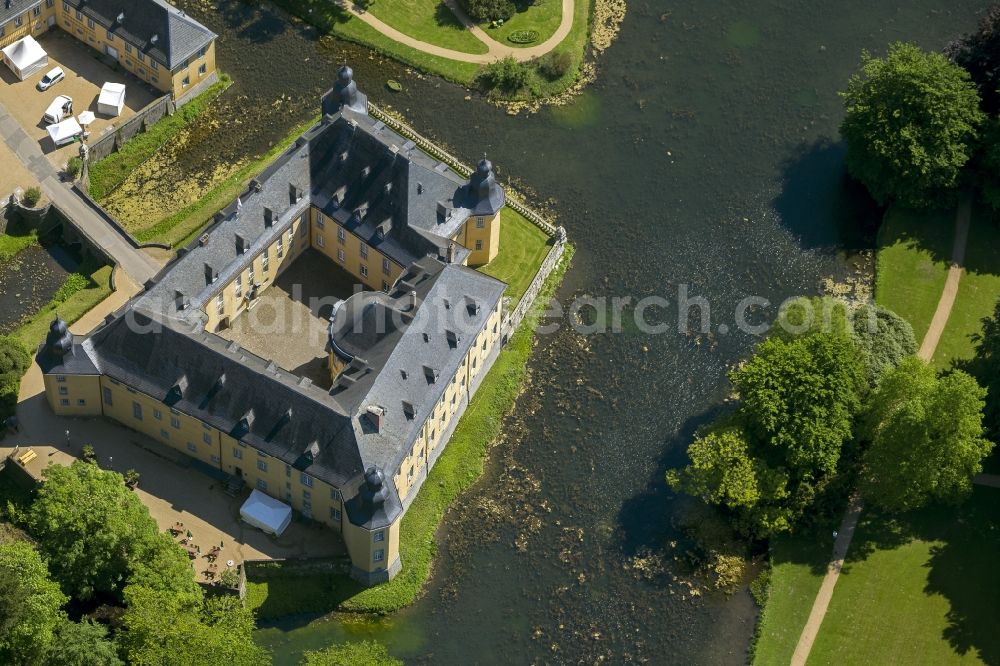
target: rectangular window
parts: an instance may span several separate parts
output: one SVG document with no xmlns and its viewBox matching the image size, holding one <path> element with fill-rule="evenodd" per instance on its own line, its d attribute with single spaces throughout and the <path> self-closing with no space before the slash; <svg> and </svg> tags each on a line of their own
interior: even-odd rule
<svg viewBox="0 0 1000 666">
<path fill-rule="evenodd" d="M 21 27 L 23 23 L 23 19 L 21 16 L 17 16 L 14 20 L 15 26 L 17 27 Z"/>
<path fill-rule="evenodd" d="M 476 220 L 476 227 L 482 230 L 485 226 L 485 219 L 482 217 L 477 217 Z"/>
<path fill-rule="evenodd" d="M 71 12 L 71 8 L 69 4 L 65 2 L 63 4 L 63 9 L 64 13 L 69 13 Z"/>
<path fill-rule="evenodd" d="M 212 438 L 210 433 L 206 432 L 205 432 L 202 439 L 205 444 L 212 444 Z"/>
<path fill-rule="evenodd" d="M 476 240 L 475 243 L 475 250 L 479 251 L 483 249 L 483 241 L 481 240 Z"/>
<path fill-rule="evenodd" d="M 302 505 L 302 512 L 305 517 L 311 517 L 312 506 L 310 501 L 303 500 Z"/>
<path fill-rule="evenodd" d="M 113 397 L 111 389 L 107 387 L 103 387 L 103 395 L 104 403 L 108 405 L 113 405 Z"/>
<path fill-rule="evenodd" d="M 332 488 L 330 492 L 330 499 L 336 501 L 340 501 L 342 498 L 340 491 L 336 488 Z"/>
<path fill-rule="evenodd" d="M 194 443 L 190 442 L 187 442 L 187 448 L 189 451 L 197 453 L 197 447 Z"/>
<path fill-rule="evenodd" d="M 288 230 L 287 235 L 287 240 L 290 246 L 292 244 L 294 240 L 294 229 L 290 227 Z"/>
<path fill-rule="evenodd" d="M 46 0 L 46 7 L 48 8 L 52 8 L 54 5 L 54 0 Z"/>
<path fill-rule="evenodd" d="M 362 265 L 361 267 L 360 265 L 360 272 L 363 277 L 367 277 L 368 275 L 368 270 L 367 266 Z"/>
<path fill-rule="evenodd" d="M 276 247 L 276 253 L 278 258 L 282 258 L 283 254 L 283 240 L 280 235 L 277 240 Z"/>
<path fill-rule="evenodd" d="M 335 521 L 340 521 L 342 515 L 340 510 L 332 507 L 330 509 L 330 518 Z"/>
<path fill-rule="evenodd" d="M 190 84 L 190 78 L 189 76 L 185 76 L 182 80 L 182 87 L 185 88 L 189 86 Z"/>
<path fill-rule="evenodd" d="M 217 312 L 220 316 L 224 313 L 225 305 L 224 299 L 224 295 L 221 291 L 217 296 L 216 301 Z"/>
<path fill-rule="evenodd" d="M 380 530 L 374 533 L 374 541 L 377 542 L 383 542 L 385 539 L 385 535 L 384 530 Z"/>
<path fill-rule="evenodd" d="M 64 398 L 60 400 L 60 405 L 66 407 L 70 406 L 70 402 L 69 400 Z"/>
<path fill-rule="evenodd" d="M 77 401 L 77 405 L 83 407 L 81 406 L 86 406 L 86 400 L 84 399 L 78 399 Z"/>
<path fill-rule="evenodd" d="M 126 43 L 125 46 L 125 50 L 127 54 L 131 54 L 133 49 L 132 48 L 131 44 Z"/>
<path fill-rule="evenodd" d="M 78 9 L 75 13 L 76 18 L 79 22 L 83 20 L 83 14 Z"/>
<path fill-rule="evenodd" d="M 385 275 L 390 275 L 390 262 L 387 258 L 383 258 L 382 263 L 382 270 Z"/>
<path fill-rule="evenodd" d="M 205 56 L 207 51 L 207 47 L 202 47 L 198 52 L 198 57 L 200 58 Z"/>
<path fill-rule="evenodd" d="M 390 287 L 390 286 L 387 281 L 383 280 L 382 283 L 382 289 L 384 292 L 388 292 Z"/>
<path fill-rule="evenodd" d="M 267 491 L 267 483 L 265 480 L 261 479 L 257 479 L 256 485 L 257 489 L 258 489 L 265 492 Z"/>
<path fill-rule="evenodd" d="M 41 6 L 37 6 L 32 9 L 32 13 L 34 17 L 38 17 L 39 16 L 41 11 Z"/>
<path fill-rule="evenodd" d="M 133 417 L 138 420 L 142 420 L 143 416 L 142 415 L 142 407 L 140 403 L 133 401 Z"/>
<path fill-rule="evenodd" d="M 161 428 L 160 433 L 162 439 L 169 440 L 170 438 L 170 433 L 166 430 Z"/>
<path fill-rule="evenodd" d="M 144 62 L 145 60 L 145 55 L 141 50 L 137 50 L 137 58 L 139 62 Z"/>
<path fill-rule="evenodd" d="M 59 395 L 64 396 L 68 395 L 68 388 L 65 386 L 60 386 L 59 388 L 58 386 L 58 391 Z"/>
<path fill-rule="evenodd" d="M 321 229 L 325 229 L 325 223 L 322 216 L 317 216 L 315 222 L 317 228 L 323 230 Z"/>
<path fill-rule="evenodd" d="M 93 20 L 94 19 L 89 19 L 88 18 L 87 23 L 88 28 L 92 29 L 92 31 L 95 27 L 95 24 Z"/>
<path fill-rule="evenodd" d="M 233 457 L 236 459 L 242 459 L 243 455 L 242 450 L 237 447 L 233 447 Z"/>
<path fill-rule="evenodd" d="M 56 378 L 58 383 L 65 383 L 66 381 L 66 376 L 57 376 L 57 378 Z"/>
<path fill-rule="evenodd" d="M 290 477 L 291 475 L 291 466 L 287 464 L 285 465 L 286 477 Z M 290 483 L 286 483 L 290 488 Z"/>
<path fill-rule="evenodd" d="M 266 249 L 262 256 L 262 272 L 267 273 L 269 270 L 269 254 Z"/>
<path fill-rule="evenodd" d="M 313 487 L 313 478 L 304 473 L 300 473 L 300 481 L 301 485 L 308 487 Z"/>
<path fill-rule="evenodd" d="M 338 241 L 343 244 L 345 242 L 346 238 L 346 233 L 344 229 L 339 227 L 337 233 Z"/>
<path fill-rule="evenodd" d="M 373 559 L 376 562 L 381 562 L 384 558 L 384 549 L 379 549 L 375 551 L 374 550 Z"/>
<path fill-rule="evenodd" d="M 150 66 L 152 70 L 157 70 L 159 66 L 158 62 L 152 58 L 150 58 Z"/>
<path fill-rule="evenodd" d="M 212 463 L 216 464 L 220 464 L 221 462 L 219 456 L 213 454 L 212 456 L 211 454 L 211 459 Z"/>
<path fill-rule="evenodd" d="M 110 43 L 114 41 L 114 35 L 109 29 L 107 32 L 107 39 Z"/>
<path fill-rule="evenodd" d="M 180 419 L 176 417 L 171 417 L 171 426 L 176 429 L 180 429 Z"/>
<path fill-rule="evenodd" d="M 325 247 L 325 243 L 324 236 L 322 235 L 317 235 L 316 239 L 317 243 L 317 245 L 321 248 Z"/>
<path fill-rule="evenodd" d="M 364 259 L 368 259 L 368 246 L 364 242 L 360 242 L 360 256 Z"/>
<path fill-rule="evenodd" d="M 242 275 L 238 275 L 235 281 L 235 295 L 238 300 L 242 295 Z"/>
<path fill-rule="evenodd" d="M 258 460 L 257 463 L 257 467 L 259 471 L 266 472 L 267 470 L 267 462 L 263 460 Z"/>
<path fill-rule="evenodd" d="M 162 418 L 162 412 L 159 410 L 154 408 L 153 411 L 153 415 L 156 420 L 161 420 Z"/>
<path fill-rule="evenodd" d="M 337 258 L 341 263 L 345 262 L 346 257 L 343 249 L 338 248 L 337 253 Z"/>
</svg>

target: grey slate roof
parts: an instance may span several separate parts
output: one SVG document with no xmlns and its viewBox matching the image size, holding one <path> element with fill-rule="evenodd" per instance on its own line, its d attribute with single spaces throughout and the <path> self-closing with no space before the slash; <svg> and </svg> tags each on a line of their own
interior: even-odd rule
<svg viewBox="0 0 1000 666">
<path fill-rule="evenodd" d="M 41 4 L 41 0 L 8 0 L 0 0 L 0 26 L 17 17 L 29 12 L 32 8 Z"/>
<path fill-rule="evenodd" d="M 172 70 L 212 42 L 217 37 L 214 33 L 181 10 L 162 0 L 65 0 L 71 7 L 82 12 L 86 17 L 94 20 L 96 24 L 131 43 L 144 53 Z M 124 20 L 119 23 L 117 18 L 124 14 Z"/>
<path fill-rule="evenodd" d="M 238 200 L 221 212 L 204 237 L 193 242 L 111 321 L 87 338 L 71 338 L 56 325 L 37 358 L 47 373 L 105 374 L 148 394 L 318 478 L 343 488 L 360 483 L 363 471 L 374 465 L 393 474 L 410 450 L 420 430 L 505 291 L 505 283 L 443 258 L 449 237 L 483 200 L 457 175 L 366 115 L 343 106 L 336 115 L 327 116 L 271 164 Z M 312 204 L 319 207 L 406 268 L 390 294 L 366 294 L 341 306 L 344 316 L 353 311 L 397 315 L 399 321 L 382 332 L 365 330 L 379 318 L 362 316 L 357 331 L 331 324 L 331 340 L 337 339 L 354 360 L 329 393 L 205 330 L 204 308 L 217 286 L 228 282 Z M 394 484 L 386 483 L 384 503 L 353 502 L 348 508 L 352 522 L 373 526 L 392 520 L 402 509 Z M 367 413 L 370 405 L 385 409 L 381 431 Z M 440 214 L 442 201 L 451 207 L 451 215 Z M 249 251 L 238 253 L 237 236 Z M 453 260 L 460 261 L 469 252 L 463 249 Z"/>
</svg>

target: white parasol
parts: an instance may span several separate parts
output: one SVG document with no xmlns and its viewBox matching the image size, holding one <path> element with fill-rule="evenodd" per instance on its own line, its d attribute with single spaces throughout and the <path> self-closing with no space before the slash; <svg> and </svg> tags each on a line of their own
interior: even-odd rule
<svg viewBox="0 0 1000 666">
<path fill-rule="evenodd" d="M 86 126 L 94 122 L 95 118 L 95 114 L 88 110 L 83 112 L 78 115 L 78 122 L 82 125 Z"/>
</svg>

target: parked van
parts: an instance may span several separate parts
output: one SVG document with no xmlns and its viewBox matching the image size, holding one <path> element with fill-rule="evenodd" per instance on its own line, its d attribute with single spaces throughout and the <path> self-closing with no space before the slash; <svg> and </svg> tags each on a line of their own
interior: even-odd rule
<svg viewBox="0 0 1000 666">
<path fill-rule="evenodd" d="M 45 112 L 43 119 L 47 124 L 56 124 L 73 115 L 72 100 L 69 96 L 61 95 L 54 99 Z"/>
</svg>

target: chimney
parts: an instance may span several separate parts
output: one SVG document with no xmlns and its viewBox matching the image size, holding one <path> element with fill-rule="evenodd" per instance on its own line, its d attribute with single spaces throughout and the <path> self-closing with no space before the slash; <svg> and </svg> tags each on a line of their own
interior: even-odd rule
<svg viewBox="0 0 1000 666">
<path fill-rule="evenodd" d="M 409 292 L 409 309 L 414 311 L 417 307 L 417 293 L 414 289 Z"/>
<path fill-rule="evenodd" d="M 454 263 L 456 258 L 456 243 L 453 241 L 448 244 L 446 258 L 448 263 Z"/>
<path fill-rule="evenodd" d="M 207 233 L 202 235 L 199 239 L 199 245 L 202 247 L 207 246 L 210 237 Z"/>
<path fill-rule="evenodd" d="M 266 228 L 270 228 L 273 224 L 273 212 L 269 207 L 265 207 L 263 212 L 264 216 L 264 222 Z"/>
<path fill-rule="evenodd" d="M 376 432 L 381 433 L 384 424 L 385 416 L 385 410 L 381 406 L 375 405 L 369 405 L 366 409 L 367 416 L 371 423 L 375 426 Z"/>
</svg>

